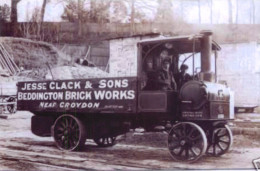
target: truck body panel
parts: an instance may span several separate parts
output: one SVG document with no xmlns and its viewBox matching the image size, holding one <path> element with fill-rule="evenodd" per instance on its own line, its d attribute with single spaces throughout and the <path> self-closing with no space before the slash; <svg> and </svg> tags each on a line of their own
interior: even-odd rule
<svg viewBox="0 0 260 171">
<path fill-rule="evenodd" d="M 18 101 L 18 110 L 28 110 L 34 112 L 48 112 L 46 111 L 61 113 L 69 112 L 74 113 L 136 113 L 137 95 L 137 77 L 128 77 L 126 78 L 101 78 L 93 79 L 71 80 L 40 81 L 38 82 L 18 82 L 18 91 L 17 95 Z"/>
</svg>

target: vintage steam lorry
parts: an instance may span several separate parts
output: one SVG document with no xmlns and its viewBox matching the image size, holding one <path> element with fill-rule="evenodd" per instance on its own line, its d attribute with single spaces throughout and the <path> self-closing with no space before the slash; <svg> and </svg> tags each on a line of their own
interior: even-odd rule
<svg viewBox="0 0 260 171">
<path fill-rule="evenodd" d="M 166 129 L 170 127 L 168 137 L 168 148 L 173 159 L 180 161 L 194 162 L 206 153 L 215 156 L 223 155 L 230 149 L 233 140 L 231 130 L 226 123 L 234 118 L 234 99 L 232 91 L 226 86 L 217 82 L 216 65 L 217 53 L 220 49 L 217 43 L 212 41 L 212 31 L 204 31 L 199 34 L 191 36 L 143 38 L 139 37 L 111 41 L 110 53 L 111 57 L 110 72 L 118 73 L 119 77 L 72 80 L 53 80 L 33 82 L 18 82 L 18 110 L 30 110 L 34 115 L 31 120 L 31 131 L 38 136 L 53 136 L 58 149 L 70 151 L 77 149 L 85 144 L 86 139 L 93 139 L 96 144 L 102 147 L 114 146 L 117 135 L 126 133 L 130 129 L 142 127 L 149 131 L 153 131 L 155 126 L 164 125 Z M 175 90 L 146 89 L 147 85 L 152 74 L 158 70 L 163 55 L 170 58 L 173 72 L 178 73 L 181 64 L 186 64 L 190 66 L 189 71 L 193 78 Z M 116 61 L 114 57 L 121 62 Z"/>
</svg>

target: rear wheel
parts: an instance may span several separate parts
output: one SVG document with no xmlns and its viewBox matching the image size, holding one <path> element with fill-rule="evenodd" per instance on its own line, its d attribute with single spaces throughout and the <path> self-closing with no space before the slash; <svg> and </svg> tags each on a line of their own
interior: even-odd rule
<svg viewBox="0 0 260 171">
<path fill-rule="evenodd" d="M 196 124 L 188 122 L 184 122 L 182 123 L 178 123 L 172 127 L 172 128 L 169 133 L 168 140 L 168 148 L 173 159 L 178 161 L 193 162 L 197 160 L 205 153 L 207 146 L 207 139 L 205 134 L 201 127 Z"/>
<path fill-rule="evenodd" d="M 96 144 L 101 147 L 110 147 L 115 145 L 116 143 L 116 136 L 109 136 L 105 137 L 95 138 L 93 139 Z"/>
<path fill-rule="evenodd" d="M 55 141 L 58 148 L 62 150 L 72 151 L 77 149 L 81 147 L 85 144 L 86 139 L 85 128 L 82 122 L 76 117 L 71 115 L 66 114 L 57 118 L 54 124 L 53 131 L 53 136 Z"/>
<path fill-rule="evenodd" d="M 227 125 L 224 126 L 219 128 L 215 128 L 213 131 L 212 137 L 212 141 L 209 145 L 207 150 L 207 154 L 213 156 L 220 156 L 228 152 L 232 145 L 233 141 L 232 131 L 230 129 Z"/>
</svg>

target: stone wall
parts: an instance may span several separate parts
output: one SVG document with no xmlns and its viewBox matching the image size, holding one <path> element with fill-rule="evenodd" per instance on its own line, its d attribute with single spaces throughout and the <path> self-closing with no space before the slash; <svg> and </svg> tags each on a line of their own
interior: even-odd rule
<svg viewBox="0 0 260 171">
<path fill-rule="evenodd" d="M 229 44 L 221 44 L 222 49 L 219 55 L 217 66 L 218 66 L 218 76 L 219 80 L 226 80 L 229 86 L 234 90 L 235 94 L 235 104 L 258 104 L 260 107 L 260 45 L 255 42 L 247 42 L 249 43 Z"/>
</svg>

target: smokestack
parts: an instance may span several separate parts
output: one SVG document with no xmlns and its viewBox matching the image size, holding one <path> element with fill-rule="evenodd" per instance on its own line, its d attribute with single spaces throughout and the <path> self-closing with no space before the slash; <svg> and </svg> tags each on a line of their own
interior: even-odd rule
<svg viewBox="0 0 260 171">
<path fill-rule="evenodd" d="M 214 72 L 212 72 L 212 60 L 211 56 L 212 50 L 212 36 L 213 32 L 209 30 L 203 30 L 205 31 L 201 31 L 202 36 L 203 36 L 201 40 L 201 68 L 200 79 L 204 81 L 214 82 L 215 78 L 214 77 Z"/>
</svg>

